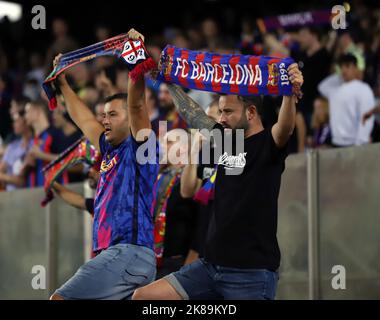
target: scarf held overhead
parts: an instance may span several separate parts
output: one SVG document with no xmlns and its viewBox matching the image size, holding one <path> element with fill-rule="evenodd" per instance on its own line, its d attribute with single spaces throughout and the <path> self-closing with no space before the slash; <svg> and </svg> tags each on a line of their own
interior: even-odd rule
<svg viewBox="0 0 380 320">
<path fill-rule="evenodd" d="M 293 94 L 293 87 L 289 79 L 287 69 L 295 61 L 290 58 L 281 58 L 261 56 L 237 55 L 217 54 L 205 52 L 198 52 L 167 45 L 161 54 L 160 69 L 157 79 L 169 83 L 174 83 L 186 88 L 227 94 L 250 95 L 272 95 L 289 96 Z"/>
<path fill-rule="evenodd" d="M 157 66 L 149 55 L 142 40 L 133 40 L 129 39 L 127 34 L 122 34 L 120 35 L 77 50 L 63 54 L 58 64 L 51 73 L 45 80 L 43 84 L 43 88 L 49 100 L 49 108 L 52 110 L 56 108 L 57 104 L 56 95 L 56 91 L 53 85 L 53 82 L 59 74 L 71 67 L 79 63 L 93 59 L 102 56 L 115 56 L 122 59 L 127 65 L 130 72 L 129 75 L 132 80 L 136 81 L 141 76 Z"/>
</svg>

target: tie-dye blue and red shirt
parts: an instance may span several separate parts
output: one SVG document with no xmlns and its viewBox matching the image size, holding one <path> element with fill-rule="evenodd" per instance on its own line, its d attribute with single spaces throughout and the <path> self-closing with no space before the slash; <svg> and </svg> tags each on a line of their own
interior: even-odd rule
<svg viewBox="0 0 380 320">
<path fill-rule="evenodd" d="M 154 133 L 145 143 L 138 143 L 131 135 L 115 148 L 106 142 L 104 132 L 100 137 L 99 143 L 102 156 L 102 162 L 100 172 L 100 177 L 97 188 L 95 200 L 93 234 L 93 251 L 97 252 L 119 243 L 129 243 L 148 247 L 153 249 L 153 221 L 150 208 L 152 202 L 153 186 L 158 174 L 159 164 L 159 151 Z M 149 148 L 154 151 L 148 154 L 140 151 Z M 144 160 L 150 160 L 143 165 Z M 137 150 L 141 145 L 142 149 Z"/>
</svg>

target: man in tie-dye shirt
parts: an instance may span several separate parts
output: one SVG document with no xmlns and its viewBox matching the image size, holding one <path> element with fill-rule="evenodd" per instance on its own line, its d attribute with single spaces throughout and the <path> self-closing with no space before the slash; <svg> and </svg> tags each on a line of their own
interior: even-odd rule
<svg viewBox="0 0 380 320">
<path fill-rule="evenodd" d="M 98 255 L 81 267 L 76 274 L 52 295 L 51 299 L 129 299 L 136 288 L 154 280 L 156 269 L 155 255 L 153 250 L 153 223 L 150 209 L 153 186 L 158 172 L 158 146 L 151 127 L 143 96 L 144 88 L 144 79 L 129 81 L 128 94 L 116 94 L 106 99 L 102 125 L 99 124 L 91 111 L 77 96 L 68 84 L 64 76 L 60 76 L 57 81 L 67 106 L 70 116 L 90 141 L 102 154 L 100 176 L 95 197 L 93 235 L 93 251 Z M 134 39 L 144 38 L 133 29 L 129 33 L 129 38 Z M 145 150 L 155 150 L 145 158 L 145 154 L 138 151 L 140 146 Z M 54 61 L 59 61 L 60 55 Z"/>
</svg>

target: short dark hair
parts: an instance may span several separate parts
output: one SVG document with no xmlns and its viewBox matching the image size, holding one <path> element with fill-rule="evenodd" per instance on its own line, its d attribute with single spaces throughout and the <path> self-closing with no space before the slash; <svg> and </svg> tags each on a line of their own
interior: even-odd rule
<svg viewBox="0 0 380 320">
<path fill-rule="evenodd" d="M 107 97 L 104 99 L 104 103 L 108 103 L 114 100 L 118 99 L 123 100 L 124 100 L 126 104 L 127 102 L 128 94 L 124 93 L 118 93 Z"/>
<path fill-rule="evenodd" d="M 31 101 L 31 99 L 22 95 L 21 96 L 17 96 L 11 99 L 14 101 L 14 102 L 20 106 L 21 106 L 22 109 L 25 109 L 25 105 L 29 102 Z"/>
<path fill-rule="evenodd" d="M 238 95 L 238 100 L 240 100 L 243 104 L 244 108 L 248 108 L 250 106 L 254 105 L 260 117 L 262 118 L 264 113 L 263 110 L 263 99 L 261 95 L 257 95 L 257 96 L 252 95 L 248 96 Z"/>
<path fill-rule="evenodd" d="M 357 59 L 353 54 L 347 53 L 349 54 L 343 54 L 339 56 L 338 61 L 339 66 L 352 64 L 356 66 L 357 66 Z"/>
</svg>

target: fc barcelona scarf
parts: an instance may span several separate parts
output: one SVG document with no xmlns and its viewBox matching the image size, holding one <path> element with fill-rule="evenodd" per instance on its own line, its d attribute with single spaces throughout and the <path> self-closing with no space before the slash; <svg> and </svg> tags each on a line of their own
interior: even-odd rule
<svg viewBox="0 0 380 320">
<path fill-rule="evenodd" d="M 261 56 L 219 54 L 204 52 L 199 52 L 168 45 L 164 49 L 161 55 L 160 68 L 157 79 L 169 83 L 174 83 L 186 88 L 227 94 L 250 95 L 272 95 L 289 96 L 297 93 L 297 91 L 292 85 L 289 79 L 287 69 L 295 61 L 290 58 L 281 58 Z"/>
<path fill-rule="evenodd" d="M 43 168 L 45 179 L 44 187 L 46 195 L 46 197 L 41 203 L 42 206 L 44 206 L 53 199 L 53 194 L 51 190 L 51 187 L 54 181 L 56 181 L 61 174 L 66 170 L 78 163 L 84 162 L 90 165 L 95 165 L 100 162 L 100 154 L 95 148 L 88 140 L 83 137 L 77 141 L 68 148 L 63 152 L 53 161 Z"/>
<path fill-rule="evenodd" d="M 55 109 L 57 105 L 56 94 L 56 90 L 53 85 L 53 82 L 57 77 L 61 73 L 67 69 L 79 63 L 93 59 L 102 56 L 115 56 L 122 59 L 127 65 L 130 72 L 129 75 L 132 80 L 135 81 L 141 76 L 157 66 L 149 55 L 142 41 L 140 40 L 130 40 L 127 36 L 127 34 L 122 34 L 98 43 L 67 53 L 63 54 L 58 64 L 51 73 L 45 80 L 43 84 L 43 88 L 47 95 L 49 100 L 49 107 L 51 110 Z"/>
</svg>

